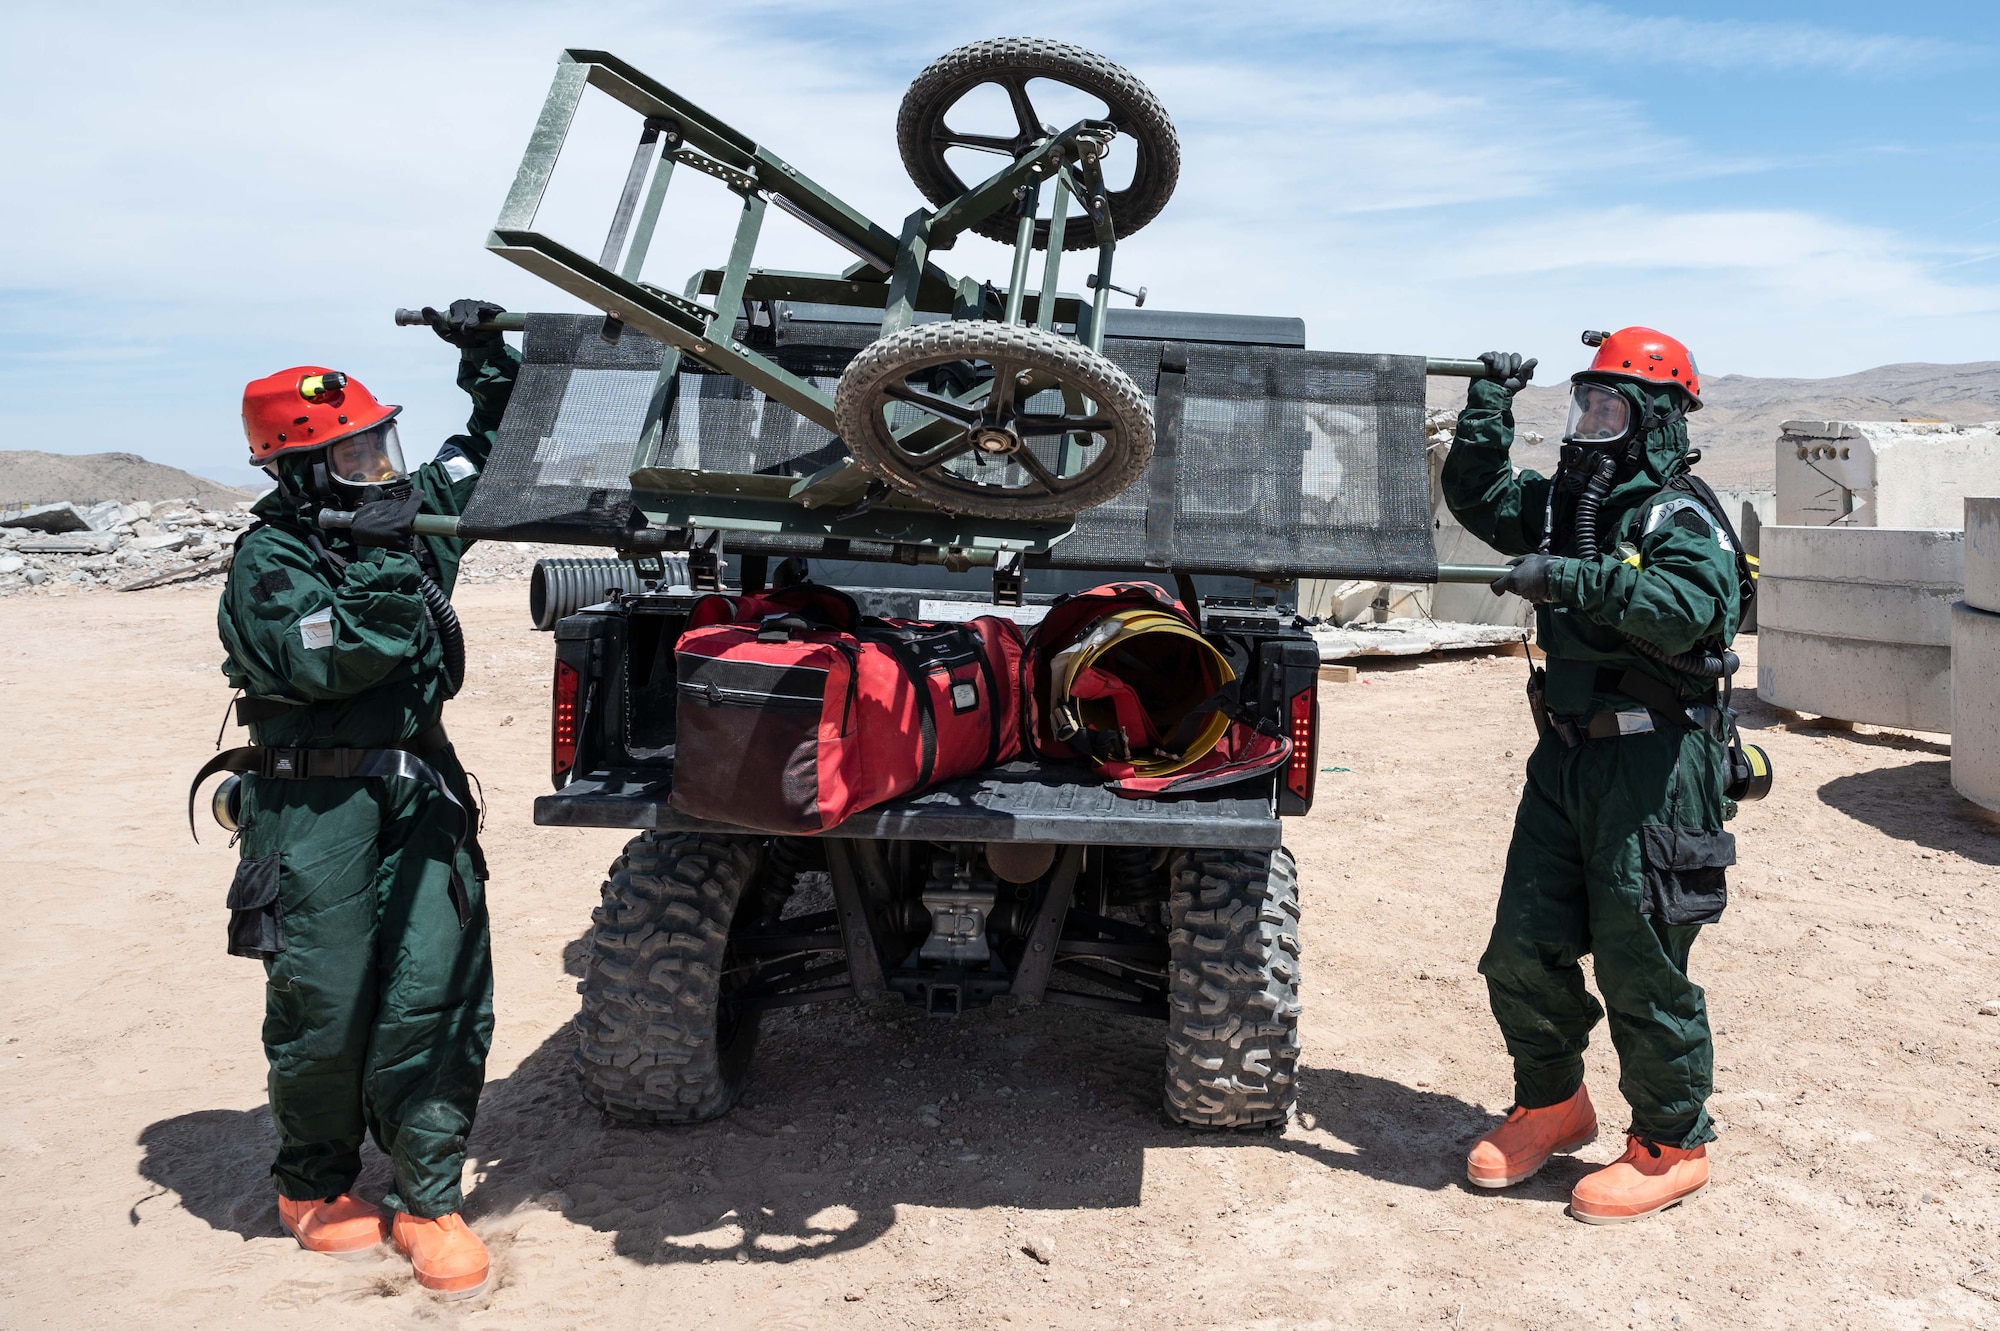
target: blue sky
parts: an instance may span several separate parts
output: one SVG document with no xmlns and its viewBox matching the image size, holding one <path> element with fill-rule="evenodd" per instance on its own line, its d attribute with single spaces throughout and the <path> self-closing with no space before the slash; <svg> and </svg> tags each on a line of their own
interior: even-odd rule
<svg viewBox="0 0 2000 1331">
<path fill-rule="evenodd" d="M 551 4 L 160 5 L 16 6 L 0 61 L 0 120 L 9 202 L 0 213 L 0 448 L 132 452 L 242 482 L 237 406 L 244 381 L 294 363 L 343 367 L 405 410 L 405 445 L 421 457 L 462 418 L 449 351 L 423 331 L 392 328 L 391 307 L 477 294 L 520 309 L 577 307 L 481 248 L 563 46 L 608 48 L 692 96 L 891 227 L 920 201 L 894 151 L 894 114 L 906 84 L 937 53 L 978 37 L 1026 33 L 1076 42 L 1127 65 L 1162 97 L 1184 140 L 1181 186 L 1162 218 L 1120 246 L 1121 281 L 1150 287 L 1152 306 L 1302 315 L 1314 347 L 1466 356 L 1496 345 L 1540 355 L 1554 375 L 1582 364 L 1578 329 L 1646 322 L 1688 340 L 1707 372 L 1829 376 L 1888 362 L 2000 360 L 2000 4 L 1678 3 L 1666 19 L 1645 5 L 1493 0 L 1187 6 L 1099 2 L 992 6 L 921 3 Z M 595 247 L 630 150 L 631 126 L 602 106 L 583 117 L 544 216 L 550 229 Z M 672 287 L 725 252 L 716 199 L 689 191 L 690 209 L 656 241 L 647 276 Z M 805 231 L 773 221 L 760 262 L 838 268 L 843 257 Z M 1004 278 L 1005 252 L 969 239 L 944 258 L 952 270 Z"/>
</svg>

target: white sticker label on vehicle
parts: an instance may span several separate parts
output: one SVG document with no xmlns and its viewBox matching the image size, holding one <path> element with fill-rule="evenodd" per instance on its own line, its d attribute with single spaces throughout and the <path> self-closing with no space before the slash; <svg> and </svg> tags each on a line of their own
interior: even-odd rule
<svg viewBox="0 0 2000 1331">
<path fill-rule="evenodd" d="M 1011 619 L 1018 624 L 1027 625 L 1038 623 L 1048 612 L 1049 606 L 1043 605 L 1003 606 L 990 603 L 937 599 L 920 599 L 918 618 L 934 622 L 967 622 L 977 617 L 994 616 Z"/>
<path fill-rule="evenodd" d="M 334 639 L 331 606 L 300 619 L 298 626 L 303 648 L 307 650 L 323 649 L 331 646 Z"/>
<path fill-rule="evenodd" d="M 470 459 L 461 454 L 455 454 L 444 459 L 442 465 L 447 476 L 455 483 L 468 479 L 478 474 L 478 469 Z"/>
</svg>

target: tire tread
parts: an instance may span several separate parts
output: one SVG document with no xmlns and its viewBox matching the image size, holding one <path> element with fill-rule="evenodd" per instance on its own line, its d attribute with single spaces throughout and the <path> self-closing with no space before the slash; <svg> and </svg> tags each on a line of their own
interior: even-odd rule
<svg viewBox="0 0 2000 1331">
<path fill-rule="evenodd" d="M 1167 1116 L 1185 1125 L 1213 1128 L 1262 1128 L 1283 1125 L 1294 1112 L 1299 1051 L 1299 909 L 1296 864 L 1288 850 L 1270 851 L 1199 850 L 1183 852 L 1174 860 L 1170 918 L 1170 990 L 1165 1105 Z"/>
<path fill-rule="evenodd" d="M 611 867 L 593 922 L 574 1030 L 577 1040 L 573 1060 L 586 1100 L 616 1120 L 643 1125 L 699 1122 L 725 1114 L 741 1092 L 756 1034 L 755 1016 L 744 1018 L 727 1049 L 716 1041 L 721 976 L 731 923 L 760 862 L 755 839 L 668 835 L 650 831 L 632 840 Z"/>
</svg>

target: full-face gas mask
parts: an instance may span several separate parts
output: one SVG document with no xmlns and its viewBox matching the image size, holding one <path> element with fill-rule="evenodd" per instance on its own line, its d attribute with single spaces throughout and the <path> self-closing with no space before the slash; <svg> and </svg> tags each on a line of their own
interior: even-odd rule
<svg viewBox="0 0 2000 1331">
<path fill-rule="evenodd" d="M 313 453 L 297 458 L 296 482 L 308 497 L 326 506 L 350 509 L 370 500 L 404 497 L 414 486 L 406 468 L 394 419 L 338 440 Z M 277 465 L 268 468 L 283 486 L 287 481 Z"/>
<path fill-rule="evenodd" d="M 1631 436 L 1636 415 L 1629 399 L 1613 385 L 1581 379 L 1572 381 L 1571 405 L 1562 440 L 1566 444 L 1575 444 L 1601 449 L 1625 443 Z"/>
<path fill-rule="evenodd" d="M 410 493 L 413 484 L 406 470 L 394 419 L 337 441 L 326 448 L 325 475 L 333 494 L 344 507 L 355 507 L 362 503 L 385 498 L 400 498 Z"/>
</svg>

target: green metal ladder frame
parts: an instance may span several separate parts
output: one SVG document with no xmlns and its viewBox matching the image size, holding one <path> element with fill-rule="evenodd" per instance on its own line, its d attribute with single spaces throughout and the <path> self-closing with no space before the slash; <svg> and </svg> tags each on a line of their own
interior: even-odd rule
<svg viewBox="0 0 2000 1331">
<path fill-rule="evenodd" d="M 667 345 L 647 426 L 632 460 L 631 484 L 642 512 L 663 527 L 769 532 L 942 547 L 957 561 L 991 562 L 996 551 L 1044 551 L 1069 533 L 1072 523 L 965 517 L 898 495 L 883 496 L 865 514 L 842 516 L 867 490 L 870 477 L 848 458 L 801 479 L 656 466 L 671 386 L 686 355 L 735 378 L 836 434 L 833 401 L 824 391 L 733 336 L 736 311 L 745 299 L 803 301 L 883 310 L 883 335 L 909 327 L 919 311 L 972 319 L 1075 325 L 1079 341 L 1101 351 L 1116 246 L 1099 164 L 1107 126 L 1086 120 L 1048 137 L 998 172 L 938 209 L 913 212 L 895 236 L 762 146 L 607 51 L 565 50 L 514 182 L 486 244 L 488 249 L 606 312 L 611 336 L 627 325 Z M 586 87 L 595 87 L 645 117 L 642 132 L 602 251 L 596 261 L 533 229 L 537 214 Z M 717 178 L 743 201 L 727 265 L 698 272 L 681 295 L 639 280 L 676 165 Z M 840 275 L 760 269 L 751 261 L 771 203 L 856 255 L 858 263 Z M 1011 280 L 1006 291 L 943 271 L 929 257 L 973 225 L 1009 207 L 1020 213 Z M 1071 201 L 1093 229 L 1098 249 L 1093 301 L 1055 295 Z M 1054 202 L 1041 289 L 1027 291 L 1039 195 L 1053 180 Z"/>
</svg>

